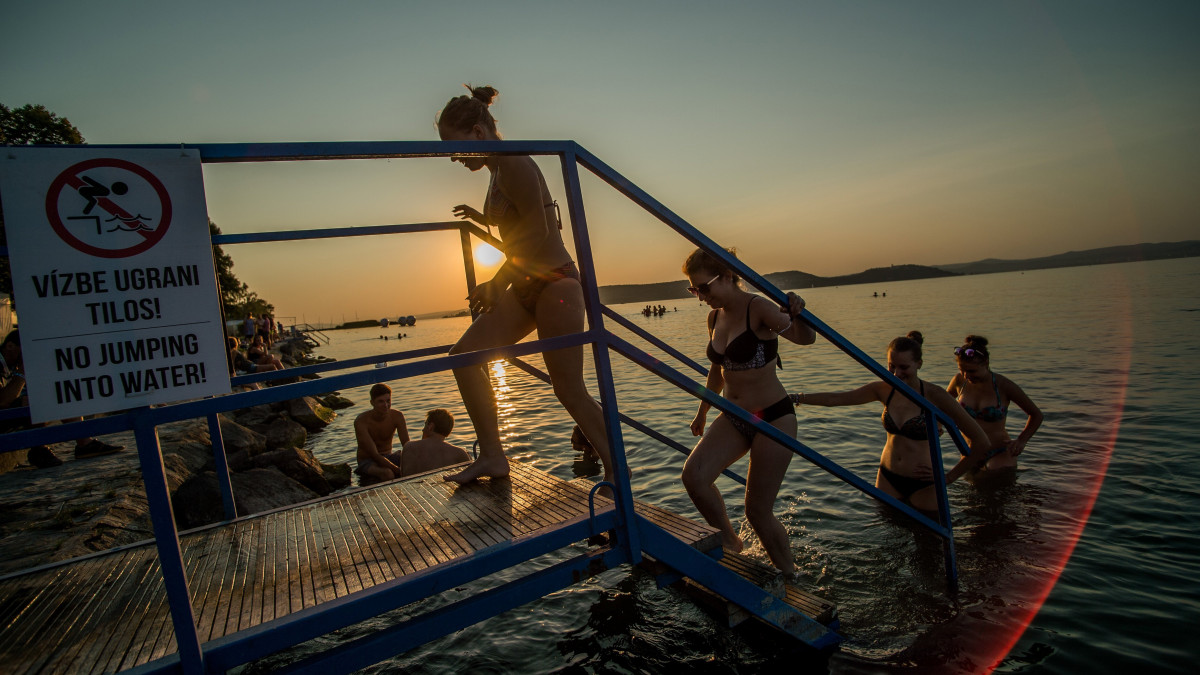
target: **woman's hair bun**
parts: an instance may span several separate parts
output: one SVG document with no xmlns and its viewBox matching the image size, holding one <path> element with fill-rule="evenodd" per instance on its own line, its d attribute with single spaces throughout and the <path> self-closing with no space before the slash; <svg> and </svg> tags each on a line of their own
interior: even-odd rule
<svg viewBox="0 0 1200 675">
<path fill-rule="evenodd" d="M 988 339 L 984 337 L 975 335 L 968 335 L 965 339 L 965 346 L 980 347 L 986 348 L 988 344 Z"/>
<path fill-rule="evenodd" d="M 463 86 L 467 88 L 471 93 L 473 98 L 478 99 L 486 105 L 490 106 L 498 95 L 500 93 L 495 88 L 488 86 L 475 87 L 471 85 L 465 84 Z"/>
<path fill-rule="evenodd" d="M 913 330 L 908 333 L 906 336 L 919 344 L 923 344 L 923 335 L 919 331 Z"/>
</svg>

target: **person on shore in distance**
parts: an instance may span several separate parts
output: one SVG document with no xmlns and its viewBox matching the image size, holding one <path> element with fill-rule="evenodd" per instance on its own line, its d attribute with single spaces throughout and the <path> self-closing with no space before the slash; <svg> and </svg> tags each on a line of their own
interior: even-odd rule
<svg viewBox="0 0 1200 675">
<path fill-rule="evenodd" d="M 486 168 L 492 176 L 481 212 L 463 203 L 453 208 L 455 216 L 498 228 L 507 260 L 493 278 L 476 286 L 469 297 L 471 311 L 481 313 L 449 352 L 455 354 L 514 344 L 536 328 L 539 340 L 579 332 L 584 328 L 584 298 L 578 271 L 562 239 L 556 205 L 537 165 L 529 156 L 490 156 L 451 157 L 473 172 Z M 504 477 L 510 470 L 500 439 L 496 403 L 483 364 L 456 369 L 454 373 L 469 416 L 478 434 L 479 456 L 469 467 L 445 479 L 463 483 L 482 477 Z M 613 471 L 601 408 L 586 388 L 583 377 L 583 348 L 575 347 L 544 352 L 543 356 L 557 398 L 595 446 L 604 464 L 604 480 L 613 481 Z M 471 93 L 450 99 L 438 117 L 437 126 L 442 141 L 495 141 L 501 138 L 489 109 L 498 92 L 493 87 L 468 87 Z"/>
<path fill-rule="evenodd" d="M 284 366 L 277 358 L 268 354 L 258 353 L 256 358 L 251 358 L 248 354 L 244 354 L 239 347 L 240 345 L 236 337 L 228 337 L 227 342 L 229 357 L 228 361 L 231 366 L 231 376 L 241 373 L 254 374 L 252 373 L 282 370 Z"/>
<path fill-rule="evenodd" d="M 934 474 L 931 461 L 925 412 L 916 403 L 901 395 L 886 381 L 878 380 L 853 390 L 835 393 L 801 393 L 794 400 L 803 405 L 836 406 L 859 405 L 878 401 L 884 404 L 882 422 L 887 438 L 880 460 L 875 486 L 887 494 L 922 511 L 937 511 Z M 986 434 L 954 399 L 941 388 L 921 380 L 918 375 L 922 362 L 923 336 L 916 330 L 892 340 L 887 350 L 887 369 L 895 376 L 951 417 L 965 437 L 972 451 L 969 455 L 962 457 L 945 476 L 948 485 L 983 462 L 991 444 Z"/>
<path fill-rule="evenodd" d="M 789 307 L 780 308 L 770 301 L 743 290 L 731 268 L 699 248 L 684 261 L 683 271 L 690 283 L 688 290 L 713 308 L 706 321 L 710 340 L 706 351 L 711 364 L 706 383 L 707 388 L 794 438 L 797 431 L 795 408 L 777 375 L 779 335 L 799 345 L 812 344 L 815 340 L 814 328 L 796 318 L 806 305 L 800 296 L 789 292 Z M 722 412 L 706 430 L 706 416 L 711 404 L 702 400 L 690 428 L 694 436 L 702 436 L 684 464 L 682 480 L 692 501 L 709 524 L 720 529 L 723 548 L 738 553 L 744 545 L 731 524 L 722 495 L 714 483 L 721 472 L 749 451 L 750 457 L 745 496 L 745 514 L 772 563 L 788 578 L 796 572 L 787 532 L 772 510 L 793 452 L 763 435 L 744 422 Z"/>
<path fill-rule="evenodd" d="M 454 423 L 453 415 L 447 410 L 439 408 L 428 412 L 420 439 L 412 440 L 404 445 L 400 460 L 401 471 L 398 476 L 409 476 L 469 461 L 470 457 L 464 449 L 446 442 L 446 437 L 451 433 Z"/>
<path fill-rule="evenodd" d="M 0 344 L 0 409 L 27 407 L 28 401 L 19 328 L 8 333 Z M 91 437 L 76 439 L 74 452 L 76 459 L 81 459 L 106 455 L 121 451 L 125 446 L 112 445 Z M 37 468 L 50 468 L 64 463 L 48 446 L 42 445 L 28 449 L 26 459 Z M 0 433 L 44 427 L 46 423 L 34 423 L 26 416 L 0 421 Z M 62 423 L 81 421 L 82 417 L 63 419 Z"/>
<path fill-rule="evenodd" d="M 1015 469 L 1018 457 L 1043 421 L 1043 414 L 1020 387 L 1007 378 L 991 371 L 987 338 L 968 334 L 963 345 L 954 350 L 959 371 L 947 385 L 947 392 L 955 397 L 968 414 L 977 422 L 989 438 L 993 453 L 977 473 L 998 471 L 1007 468 Z M 1010 437 L 1005 426 L 1009 403 L 1015 403 L 1027 416 L 1025 427 L 1015 440 Z"/>
<path fill-rule="evenodd" d="M 403 445 L 410 441 L 405 419 L 401 412 L 391 407 L 393 390 L 385 384 L 377 383 L 370 390 L 371 409 L 355 417 L 354 426 L 357 444 L 357 473 L 362 477 L 364 485 L 373 482 L 392 480 L 401 475 L 401 453 L 392 453 L 393 438 L 398 437 Z"/>
</svg>

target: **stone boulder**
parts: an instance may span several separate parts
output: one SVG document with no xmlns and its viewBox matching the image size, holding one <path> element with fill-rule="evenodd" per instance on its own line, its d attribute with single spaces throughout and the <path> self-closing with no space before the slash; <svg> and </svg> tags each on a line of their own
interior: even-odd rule
<svg viewBox="0 0 1200 675">
<path fill-rule="evenodd" d="M 303 425 L 285 417 L 279 417 L 266 424 L 255 426 L 254 430 L 264 435 L 267 448 L 273 450 L 284 448 L 303 447 L 307 440 L 307 431 Z"/>
<path fill-rule="evenodd" d="M 337 414 L 311 397 L 305 397 L 280 402 L 283 411 L 293 420 L 304 426 L 310 432 L 317 431 L 323 428 L 333 421 Z"/>
<path fill-rule="evenodd" d="M 232 484 L 238 516 L 250 515 L 314 499 L 320 496 L 288 477 L 275 467 L 253 469 L 232 475 Z M 196 475 L 181 486 L 175 493 L 172 500 L 177 526 L 181 529 L 189 529 L 225 520 L 219 489 L 215 472 L 207 471 Z"/>
<path fill-rule="evenodd" d="M 311 490 L 319 495 L 327 495 L 335 489 L 325 477 L 321 465 L 309 450 L 293 447 L 265 453 L 252 458 L 253 465 L 260 468 L 275 467 L 285 475 Z"/>
<path fill-rule="evenodd" d="M 322 404 L 332 410 L 339 410 L 351 407 L 357 404 L 353 401 L 341 396 L 336 393 L 330 393 L 319 399 Z"/>
<path fill-rule="evenodd" d="M 324 476 L 334 490 L 340 490 L 350 486 L 352 479 L 352 473 L 350 465 L 347 463 L 331 464 L 319 463 Z"/>
</svg>

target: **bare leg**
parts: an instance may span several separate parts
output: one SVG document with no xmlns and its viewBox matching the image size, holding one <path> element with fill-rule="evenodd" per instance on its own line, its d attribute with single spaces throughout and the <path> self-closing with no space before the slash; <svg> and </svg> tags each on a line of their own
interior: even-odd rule
<svg viewBox="0 0 1200 675">
<path fill-rule="evenodd" d="M 476 431 L 479 442 L 479 457 L 459 473 L 444 476 L 445 480 L 465 483 L 481 477 L 503 477 L 509 474 L 508 461 L 501 444 L 494 393 L 487 378 L 484 364 L 454 370 L 464 405 Z M 494 311 L 482 315 L 471 325 L 449 353 L 456 354 L 505 345 L 513 344 L 532 331 L 535 322 L 509 291 L 502 296 Z"/>
<path fill-rule="evenodd" d="M 788 534 L 775 515 L 773 509 L 783 479 L 792 457 L 793 452 L 759 433 L 754 439 L 750 452 L 751 456 L 747 479 L 746 496 L 746 510 L 747 518 L 763 544 L 764 549 L 774 565 L 786 575 L 795 573 L 795 568 Z M 794 437 L 796 433 L 796 417 L 789 414 L 770 423 L 781 431 Z"/>
<path fill-rule="evenodd" d="M 603 418 L 603 409 L 587 389 L 583 377 L 583 347 L 575 347 L 542 353 L 557 398 L 593 445 L 604 467 L 604 480 L 615 484 L 612 458 Z M 539 297 L 537 330 L 540 339 L 580 332 L 584 329 L 584 304 L 582 288 L 574 279 L 558 281 L 548 286 Z"/>
<path fill-rule="evenodd" d="M 743 542 L 734 529 L 728 516 L 725 502 L 714 482 L 722 471 L 747 452 L 748 442 L 723 415 L 714 420 L 685 462 L 682 479 L 689 496 L 706 522 L 720 530 L 723 549 L 739 553 L 743 548 Z"/>
</svg>

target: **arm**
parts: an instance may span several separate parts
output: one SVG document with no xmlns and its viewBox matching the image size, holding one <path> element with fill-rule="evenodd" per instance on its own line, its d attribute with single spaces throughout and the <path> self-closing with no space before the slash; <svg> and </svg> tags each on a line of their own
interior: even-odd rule
<svg viewBox="0 0 1200 675">
<path fill-rule="evenodd" d="M 880 392 L 886 387 L 886 383 L 879 381 L 869 383 L 856 389 L 843 392 L 802 393 L 796 397 L 795 401 L 801 404 L 823 406 L 844 406 L 859 405 L 882 400 Z"/>
<path fill-rule="evenodd" d="M 1020 455 L 1027 443 L 1041 425 L 1044 418 L 1040 410 L 1024 392 L 1020 387 L 1004 376 L 998 376 L 1002 392 L 1008 396 L 1010 403 L 1014 403 L 1026 413 L 1028 418 L 1024 428 L 1015 440 L 1009 443 L 1008 452 L 1014 457 Z"/>
<path fill-rule="evenodd" d="M 928 399 L 952 419 L 966 439 L 971 452 L 967 456 L 962 456 L 952 469 L 946 475 L 946 484 L 952 483 L 964 474 L 985 462 L 991 443 L 986 434 L 978 424 L 948 392 L 933 387 L 926 390 Z"/>
<path fill-rule="evenodd" d="M 389 467 L 398 473 L 401 468 L 380 453 L 375 442 L 371 436 L 364 417 L 360 416 L 355 421 L 354 426 L 358 449 L 375 463 L 385 467 Z"/>
<path fill-rule="evenodd" d="M 949 383 L 946 388 L 947 393 L 952 397 L 956 399 L 961 392 L 963 387 L 963 378 L 961 373 L 956 373 Z"/>
<path fill-rule="evenodd" d="M 0 390 L 0 407 L 8 407 L 20 397 L 25 386 L 25 379 L 23 373 L 14 370 L 11 375 L 8 381 Z"/>
<path fill-rule="evenodd" d="M 463 204 L 459 204 L 453 208 L 453 214 L 457 217 L 464 220 L 472 220 L 485 227 L 489 225 L 488 218 L 483 214 L 469 205 Z"/>
<path fill-rule="evenodd" d="M 814 344 L 816 337 L 816 333 L 812 326 L 799 318 L 799 314 L 804 310 L 805 300 L 794 292 L 788 292 L 789 306 L 782 307 L 778 310 L 786 316 L 788 323 L 781 325 L 779 329 L 772 328 L 776 333 L 795 344 L 804 345 Z"/>
<path fill-rule="evenodd" d="M 396 416 L 395 423 L 397 436 L 403 444 L 409 443 L 410 439 L 406 424 L 406 422 L 402 412 L 395 410 Z"/>
</svg>

